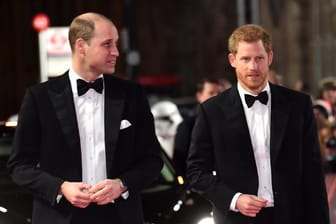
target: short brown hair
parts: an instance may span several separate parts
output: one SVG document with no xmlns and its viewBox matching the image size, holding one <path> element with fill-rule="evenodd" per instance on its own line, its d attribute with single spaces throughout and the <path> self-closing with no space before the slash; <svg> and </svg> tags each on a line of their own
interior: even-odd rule
<svg viewBox="0 0 336 224">
<path fill-rule="evenodd" d="M 252 24 L 247 24 L 237 28 L 231 35 L 229 38 L 228 43 L 228 48 L 230 52 L 230 53 L 235 54 L 237 53 L 238 44 L 240 41 L 253 42 L 260 40 L 261 40 L 265 49 L 268 54 L 272 49 L 272 44 L 271 35 L 262 27 L 258 25 Z"/>
<path fill-rule="evenodd" d="M 95 21 L 102 19 L 110 22 L 113 24 L 111 20 L 104 16 L 104 15 L 96 13 L 93 13 L 89 12 L 91 13 L 86 13 L 78 16 L 74 18 L 70 25 L 68 36 L 70 45 L 72 51 L 74 51 L 74 47 L 77 39 L 81 38 L 87 42 L 90 43 L 90 41 L 93 35 L 93 33 L 95 29 Z"/>
<path fill-rule="evenodd" d="M 320 90 L 324 91 L 325 90 L 336 90 L 336 79 L 333 77 L 328 77 L 324 78 L 320 81 L 319 86 Z"/>
<path fill-rule="evenodd" d="M 210 78 L 206 77 L 204 78 L 203 78 L 197 82 L 196 87 L 196 92 L 202 92 L 204 89 L 204 85 L 207 83 L 215 84 L 220 85 L 222 84 L 220 83 L 219 79 L 215 78 Z"/>
</svg>

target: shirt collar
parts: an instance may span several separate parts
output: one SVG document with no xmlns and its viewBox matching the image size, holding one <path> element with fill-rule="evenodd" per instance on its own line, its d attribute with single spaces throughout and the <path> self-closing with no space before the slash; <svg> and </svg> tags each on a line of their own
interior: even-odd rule
<svg viewBox="0 0 336 224">
<path fill-rule="evenodd" d="M 249 92 L 243 88 L 239 82 L 237 82 L 237 87 L 239 95 L 244 106 L 245 107 L 247 107 L 245 100 L 245 99 L 244 95 L 247 94 L 251 95 L 256 96 L 256 95 Z M 261 92 L 264 91 L 266 91 L 270 99 L 270 89 L 269 82 L 267 82 L 266 85 Z"/>
<path fill-rule="evenodd" d="M 71 85 L 72 91 L 74 95 L 78 95 L 77 86 L 77 81 L 75 80 L 80 79 L 81 79 L 85 81 L 80 75 L 73 70 L 73 68 L 70 68 L 69 71 L 69 77 Z M 103 74 L 102 74 L 97 77 L 98 78 L 103 78 Z"/>
</svg>

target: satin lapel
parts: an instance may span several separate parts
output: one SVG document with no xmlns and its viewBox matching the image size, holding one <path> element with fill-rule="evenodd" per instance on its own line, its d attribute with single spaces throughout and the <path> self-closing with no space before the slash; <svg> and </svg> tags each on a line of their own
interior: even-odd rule
<svg viewBox="0 0 336 224">
<path fill-rule="evenodd" d="M 276 88 L 271 85 L 271 118 L 270 139 L 271 161 L 273 165 L 274 165 L 278 156 L 285 133 L 286 127 L 288 123 L 288 119 L 290 108 L 285 98 L 278 88 Z"/>
<path fill-rule="evenodd" d="M 75 111 L 72 91 L 71 88 L 70 81 L 68 77 L 68 72 L 66 74 L 59 78 L 59 80 L 53 80 L 50 90 L 48 92 L 51 101 L 53 105 L 61 128 L 64 134 L 67 143 L 71 152 L 69 155 L 73 155 L 77 158 L 81 158 L 80 144 L 78 128 Z M 81 167 L 81 160 L 76 159 L 74 162 L 78 161 L 79 165 L 76 167 Z"/>
<path fill-rule="evenodd" d="M 106 154 L 107 172 L 108 176 L 111 172 L 111 168 L 113 163 L 115 149 L 116 151 L 118 137 L 120 129 L 120 125 L 122 118 L 122 114 L 124 107 L 124 102 L 125 94 L 123 90 L 119 86 L 114 83 L 113 77 L 108 76 L 104 76 L 105 88 L 105 140 Z"/>
<path fill-rule="evenodd" d="M 224 105 L 226 112 L 228 120 L 227 123 L 232 124 L 231 129 L 237 131 L 237 141 L 240 141 L 241 148 L 239 148 L 244 158 L 248 160 L 249 162 L 255 166 L 256 166 L 254 156 L 252 144 L 249 131 L 245 114 L 243 106 L 238 92 L 237 85 L 234 85 L 230 91 L 230 99 L 231 101 L 229 105 Z"/>
</svg>

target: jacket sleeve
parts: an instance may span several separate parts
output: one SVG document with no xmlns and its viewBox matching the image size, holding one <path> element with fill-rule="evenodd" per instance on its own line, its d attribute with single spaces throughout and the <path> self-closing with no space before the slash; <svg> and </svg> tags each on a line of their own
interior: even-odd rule
<svg viewBox="0 0 336 224">
<path fill-rule="evenodd" d="M 140 86 L 135 86 L 138 88 L 134 88 L 135 91 L 132 95 L 136 97 L 127 104 L 132 104 L 132 114 L 136 114 L 134 122 L 135 122 L 134 144 L 132 146 L 135 153 L 134 155 L 130 155 L 127 157 L 133 157 L 132 162 L 128 164 L 124 167 L 125 172 L 122 172 L 120 178 L 125 182 L 130 192 L 130 196 L 134 192 L 138 192 L 153 182 L 157 177 L 162 169 L 163 163 L 161 155 L 161 146 L 155 134 L 154 121 L 147 98 L 144 91 Z M 120 147 L 118 150 L 122 150 Z"/>
<path fill-rule="evenodd" d="M 304 203 L 305 209 L 305 215 L 306 221 L 303 223 L 329 223 L 329 212 L 327 195 L 326 191 L 325 180 L 320 152 L 319 142 L 318 138 L 316 122 L 312 108 L 312 104 L 310 99 L 307 99 L 304 110 L 305 112 L 303 132 L 304 133 L 302 145 L 303 153 L 303 182 L 304 200 L 310 203 Z"/>
<path fill-rule="evenodd" d="M 202 104 L 193 130 L 191 144 L 187 162 L 187 178 L 190 185 L 193 191 L 197 192 L 208 200 L 216 207 L 222 211 L 226 211 L 229 210 L 231 201 L 233 197 L 236 192 L 235 192 L 224 184 L 219 181 L 217 177 L 213 173 L 215 170 L 215 163 L 213 151 L 212 135 L 207 116 Z"/>
<path fill-rule="evenodd" d="M 39 122 L 39 112 L 37 108 L 36 98 L 30 89 L 28 89 L 24 97 L 22 105 L 20 110 L 18 124 L 15 133 L 12 151 L 7 163 L 8 170 L 14 182 L 21 186 L 25 187 L 33 193 L 35 197 L 41 198 L 47 201 L 52 205 L 56 202 L 56 198 L 61 184 L 62 184 L 63 180 L 47 173 L 39 168 L 40 147 L 41 143 L 40 140 L 41 132 Z"/>
</svg>

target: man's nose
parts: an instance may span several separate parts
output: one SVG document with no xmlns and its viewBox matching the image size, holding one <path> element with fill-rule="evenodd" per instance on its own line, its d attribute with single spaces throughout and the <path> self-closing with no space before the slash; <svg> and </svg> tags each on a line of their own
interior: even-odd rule
<svg viewBox="0 0 336 224">
<path fill-rule="evenodd" d="M 256 70 L 258 68 L 258 64 L 256 60 L 252 60 L 250 61 L 248 66 L 250 70 Z"/>
</svg>

